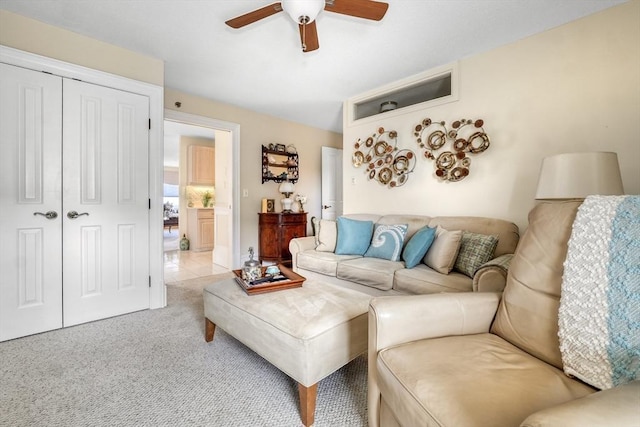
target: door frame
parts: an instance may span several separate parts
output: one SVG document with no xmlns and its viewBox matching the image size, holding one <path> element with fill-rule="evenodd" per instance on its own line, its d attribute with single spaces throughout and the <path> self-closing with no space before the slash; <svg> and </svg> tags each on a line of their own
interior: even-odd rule
<svg viewBox="0 0 640 427">
<path fill-rule="evenodd" d="M 149 307 L 153 309 L 166 306 L 166 288 L 164 284 L 163 241 L 163 186 L 164 116 L 164 91 L 163 87 L 92 69 L 43 56 L 0 45 L 0 62 L 69 78 L 77 79 L 85 82 L 139 94 L 149 97 L 151 128 L 149 132 L 149 196 L 150 200 L 149 221 L 149 243 L 150 257 L 149 261 L 150 281 L 150 296 Z"/>
<path fill-rule="evenodd" d="M 232 158 L 232 204 L 231 209 L 232 215 L 231 219 L 232 223 L 232 235 L 230 251 L 232 255 L 232 266 L 237 267 L 241 265 L 240 260 L 240 254 L 238 250 L 240 246 L 240 192 L 237 190 L 240 185 L 240 125 L 236 123 L 224 121 L 212 118 L 169 109 L 164 109 L 164 119 L 191 125 L 209 128 L 216 130 L 226 131 L 231 133 L 232 147 L 231 146 Z"/>
</svg>

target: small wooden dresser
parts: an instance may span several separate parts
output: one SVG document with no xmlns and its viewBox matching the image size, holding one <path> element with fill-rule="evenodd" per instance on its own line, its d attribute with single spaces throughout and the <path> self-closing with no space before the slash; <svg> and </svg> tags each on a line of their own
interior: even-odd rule
<svg viewBox="0 0 640 427">
<path fill-rule="evenodd" d="M 299 237 L 306 237 L 307 225 L 307 213 L 281 213 L 259 213 L 259 256 L 258 258 L 260 262 L 266 261 L 284 264 L 291 265 L 291 255 L 289 249 L 289 243 L 291 239 Z"/>
</svg>

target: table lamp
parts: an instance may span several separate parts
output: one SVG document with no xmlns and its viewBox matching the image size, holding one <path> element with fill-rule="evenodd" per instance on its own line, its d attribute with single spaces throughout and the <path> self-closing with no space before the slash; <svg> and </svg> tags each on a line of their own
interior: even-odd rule
<svg viewBox="0 0 640 427">
<path fill-rule="evenodd" d="M 620 195 L 624 194 L 623 186 L 618 161 L 617 154 L 613 152 L 579 152 L 575 153 L 565 153 L 547 157 L 543 160 L 535 198 L 539 200 L 582 199 L 589 195 Z"/>
<path fill-rule="evenodd" d="M 288 181 L 285 181 L 280 184 L 279 188 L 279 192 L 283 194 L 284 198 L 281 200 L 282 206 L 282 212 L 287 213 L 292 212 L 293 199 L 290 198 L 294 191 L 294 184 Z"/>
</svg>

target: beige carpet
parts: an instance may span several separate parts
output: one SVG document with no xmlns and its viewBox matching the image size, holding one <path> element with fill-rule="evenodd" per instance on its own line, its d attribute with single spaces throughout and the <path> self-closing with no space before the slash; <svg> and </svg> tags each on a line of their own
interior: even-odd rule
<svg viewBox="0 0 640 427">
<path fill-rule="evenodd" d="M 0 426 L 168 426 L 300 426 L 296 383 L 252 351 L 219 328 L 212 343 L 204 342 L 202 287 L 230 274 L 173 283 L 168 286 L 168 306 L 162 309 L 148 310 L 0 343 Z M 361 356 L 319 383 L 315 426 L 366 426 L 366 356 Z"/>
</svg>

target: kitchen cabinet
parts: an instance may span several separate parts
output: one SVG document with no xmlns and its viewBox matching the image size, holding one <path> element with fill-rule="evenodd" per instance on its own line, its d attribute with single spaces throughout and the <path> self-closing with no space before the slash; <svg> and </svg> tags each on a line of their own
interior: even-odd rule
<svg viewBox="0 0 640 427">
<path fill-rule="evenodd" d="M 188 237 L 190 241 L 190 250 L 195 251 L 204 251 L 213 250 L 214 244 L 214 208 L 189 208 L 188 211 L 188 226 L 187 224 Z"/>
<path fill-rule="evenodd" d="M 212 146 L 190 145 L 188 148 L 188 185 L 202 185 L 213 186 L 215 183 L 215 150 Z"/>
</svg>

